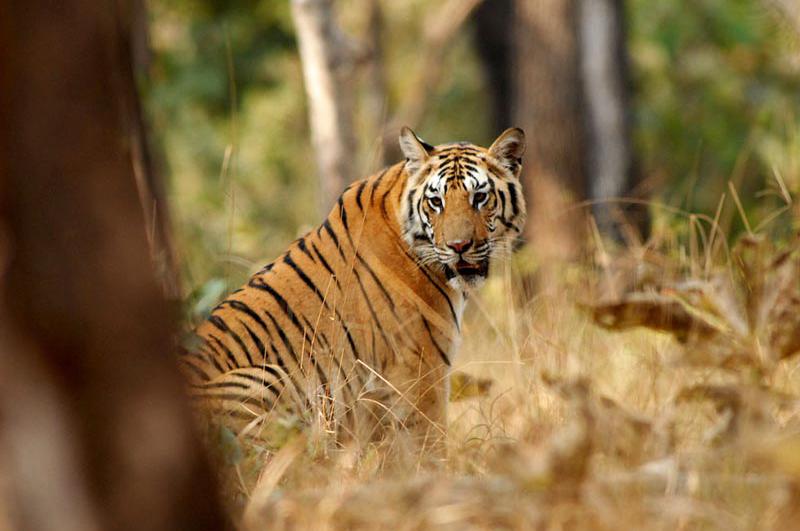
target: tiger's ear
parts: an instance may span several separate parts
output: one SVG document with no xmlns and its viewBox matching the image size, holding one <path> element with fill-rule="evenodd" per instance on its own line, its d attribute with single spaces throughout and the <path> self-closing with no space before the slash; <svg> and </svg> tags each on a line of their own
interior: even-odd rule
<svg viewBox="0 0 800 531">
<path fill-rule="evenodd" d="M 434 148 L 422 140 L 408 127 L 404 126 L 401 130 L 399 138 L 399 143 L 402 151 L 407 161 L 406 166 L 408 170 L 409 174 L 413 175 L 419 170 L 428 158 L 429 154 Z"/>
<path fill-rule="evenodd" d="M 493 143 L 489 149 L 490 155 L 496 159 L 516 176 L 517 176 L 521 168 L 521 160 L 525 150 L 525 135 L 522 129 L 518 128 L 509 128 L 502 133 Z"/>
</svg>

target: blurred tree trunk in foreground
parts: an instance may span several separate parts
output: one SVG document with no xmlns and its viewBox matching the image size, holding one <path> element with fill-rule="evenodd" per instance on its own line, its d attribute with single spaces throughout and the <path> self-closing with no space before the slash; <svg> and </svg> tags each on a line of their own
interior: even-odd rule
<svg viewBox="0 0 800 531">
<path fill-rule="evenodd" d="M 134 165 L 137 103 L 130 62 L 132 0 L 109 3 L 76 0 L 55 2 L 5 2 L 0 9 L 0 114 L 5 122 L 0 141 L 0 317 L 4 324 L 0 329 L 0 462 L 10 480 L 5 489 L 12 524 L 25 529 L 112 529 L 195 530 L 224 528 L 209 467 L 191 425 L 191 415 L 182 393 L 183 385 L 171 359 L 174 318 L 154 274 L 137 187 Z"/>
<path fill-rule="evenodd" d="M 354 94 L 356 89 L 353 83 L 354 54 L 343 33 L 336 24 L 333 0 L 291 0 L 292 14 L 296 31 L 309 105 L 309 120 L 321 186 L 321 214 L 326 215 L 344 188 L 354 177 L 354 163 L 356 155 L 356 145 L 353 121 Z"/>
<path fill-rule="evenodd" d="M 525 157 L 525 186 L 530 212 L 526 235 L 543 262 L 556 262 L 576 258 L 584 242 L 587 210 L 577 203 L 587 200 L 600 201 L 593 210 L 602 231 L 616 237 L 627 222 L 617 215 L 620 206 L 617 202 L 602 203 L 603 199 L 630 195 L 638 183 L 630 137 L 629 117 L 630 107 L 622 0 L 502 0 L 485 3 L 476 13 L 476 44 L 490 87 L 496 131 L 515 124 L 522 127 L 528 136 L 528 150 Z M 646 218 L 639 209 L 625 208 L 630 223 L 641 231 L 646 231 Z"/>
<path fill-rule="evenodd" d="M 157 275 L 167 299 L 177 305 L 182 299 L 178 259 L 172 235 L 171 220 L 167 206 L 166 191 L 159 171 L 164 167 L 162 154 L 158 148 L 149 142 L 149 126 L 136 91 L 136 80 L 148 75 L 151 59 L 147 13 L 146 7 L 142 1 L 134 1 L 126 23 L 129 29 L 131 61 L 122 66 L 126 69 L 120 73 L 126 77 L 125 88 L 126 115 L 131 118 L 128 132 L 134 173 L 145 220 L 148 241 L 152 259 L 156 267 Z"/>
</svg>

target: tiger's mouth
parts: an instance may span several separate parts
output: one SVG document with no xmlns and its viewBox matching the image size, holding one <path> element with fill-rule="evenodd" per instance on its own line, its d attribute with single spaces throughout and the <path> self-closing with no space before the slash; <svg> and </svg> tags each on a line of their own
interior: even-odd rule
<svg viewBox="0 0 800 531">
<path fill-rule="evenodd" d="M 484 279 L 488 276 L 489 264 L 489 259 L 475 263 L 467 261 L 463 259 L 459 259 L 452 268 L 449 265 L 446 269 L 448 280 L 455 278 L 456 276 L 460 277 L 469 283 L 479 281 Z"/>
</svg>

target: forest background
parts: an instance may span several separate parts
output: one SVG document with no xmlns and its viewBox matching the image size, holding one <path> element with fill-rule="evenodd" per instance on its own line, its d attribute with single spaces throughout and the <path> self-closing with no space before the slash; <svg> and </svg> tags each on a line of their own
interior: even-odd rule
<svg viewBox="0 0 800 531">
<path fill-rule="evenodd" d="M 290 4 L 282 0 L 235 2 L 188 0 L 152 0 L 149 9 L 151 59 L 143 81 L 144 99 L 168 179 L 184 289 L 207 303 L 238 283 L 321 217 L 320 181 L 309 129 L 308 109 Z M 654 227 L 667 224 L 685 239 L 689 231 L 683 217 L 667 216 L 660 206 L 712 216 L 732 182 L 749 217 L 755 220 L 782 202 L 774 176 L 778 174 L 793 192 L 800 186 L 800 59 L 796 8 L 760 0 L 703 0 L 695 2 L 631 0 L 620 4 L 628 94 L 625 104 L 636 174 L 636 195 L 649 201 Z M 419 92 L 420 68 L 438 70 L 418 122 L 409 124 L 431 144 L 464 139 L 487 146 L 502 127 L 522 125 L 512 111 L 505 110 L 507 123 L 498 123 L 495 101 L 498 79 L 482 58 L 479 19 L 488 11 L 509 8 L 510 1 L 471 2 L 465 19 L 441 45 L 441 64 L 426 64 L 427 45 L 448 6 L 419 0 L 380 3 L 361 0 L 337 1 L 334 14 L 350 45 L 367 58 L 352 67 L 349 89 L 355 95 L 351 180 L 371 174 L 392 161 L 382 147 L 392 143 L 410 95 Z M 731 238 L 744 228 L 733 202 L 728 200 L 721 218 L 732 226 Z M 383 98 L 375 102 L 373 54 L 377 54 Z M 595 199 L 590 192 L 573 200 Z M 529 149 L 527 163 L 537 155 Z"/>
</svg>

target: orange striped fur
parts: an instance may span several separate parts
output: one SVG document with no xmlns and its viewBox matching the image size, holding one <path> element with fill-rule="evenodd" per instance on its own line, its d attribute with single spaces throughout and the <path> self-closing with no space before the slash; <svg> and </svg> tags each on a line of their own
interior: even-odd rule
<svg viewBox="0 0 800 531">
<path fill-rule="evenodd" d="M 405 127 L 400 140 L 406 160 L 347 187 L 325 222 L 290 245 L 284 254 L 251 277 L 246 285 L 229 295 L 197 330 L 202 347 L 181 357 L 195 393 L 234 417 L 269 420 L 275 409 L 294 412 L 307 420 L 321 419 L 343 434 L 363 427 L 369 435 L 375 420 L 364 413 L 377 411 L 418 434 L 443 434 L 445 429 L 449 371 L 460 332 L 462 311 L 470 290 L 486 276 L 491 258 L 507 253 L 524 224 L 525 206 L 518 179 L 525 138 L 519 129 L 508 129 L 488 150 L 465 142 L 430 147 Z"/>
</svg>

